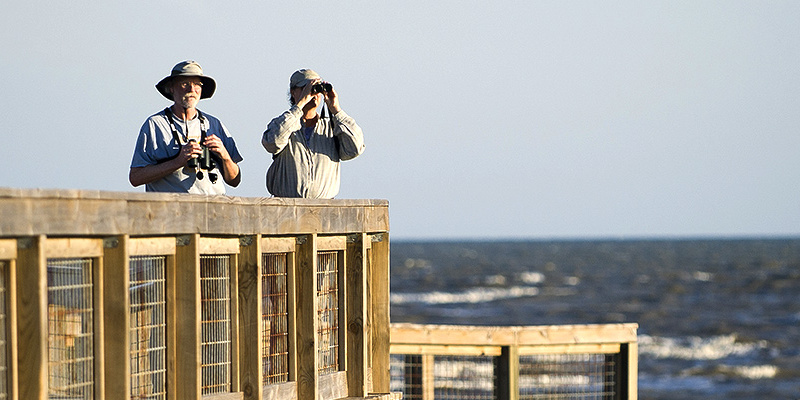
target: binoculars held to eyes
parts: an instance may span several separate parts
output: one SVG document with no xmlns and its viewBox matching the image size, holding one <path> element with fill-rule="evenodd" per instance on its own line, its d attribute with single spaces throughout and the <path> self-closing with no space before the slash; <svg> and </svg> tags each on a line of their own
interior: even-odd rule
<svg viewBox="0 0 800 400">
<path fill-rule="evenodd" d="M 332 91 L 333 89 L 331 84 L 329 83 L 319 83 L 312 85 L 312 87 L 311 94 L 323 93 L 327 93 Z"/>
</svg>

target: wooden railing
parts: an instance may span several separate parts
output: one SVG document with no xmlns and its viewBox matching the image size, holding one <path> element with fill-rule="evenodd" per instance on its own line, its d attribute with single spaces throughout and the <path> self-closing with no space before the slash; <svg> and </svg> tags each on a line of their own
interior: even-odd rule
<svg viewBox="0 0 800 400">
<path fill-rule="evenodd" d="M 458 399 L 584 399 L 635 400 L 637 396 L 637 324 L 553 326 L 498 327 L 392 324 L 391 335 L 392 373 L 392 390 L 401 392 L 406 400 Z"/>
<path fill-rule="evenodd" d="M 389 236 L 388 203 L 383 200 L 312 200 L 256 199 L 169 194 L 121 193 L 57 190 L 0 189 L 0 384 L 0 398 L 24 400 L 52 398 L 87 399 L 277 399 L 400 398 L 389 392 Z"/>
</svg>

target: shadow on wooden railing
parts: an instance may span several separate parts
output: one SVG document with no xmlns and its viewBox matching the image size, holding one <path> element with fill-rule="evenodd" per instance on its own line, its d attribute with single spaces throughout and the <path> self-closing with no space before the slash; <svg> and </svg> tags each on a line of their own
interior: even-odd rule
<svg viewBox="0 0 800 400">
<path fill-rule="evenodd" d="M 582 399 L 635 400 L 637 396 L 637 324 L 507 327 L 459 326 L 392 324 L 391 334 L 392 374 L 391 390 L 403 393 L 403 398 L 429 400 L 441 398 L 452 399 Z"/>
<path fill-rule="evenodd" d="M 122 193 L 59 190 L 0 190 L 0 397 L 14 399 L 112 399 L 135 398 L 160 399 L 277 399 L 400 398 L 390 393 L 389 320 L 389 237 L 388 202 L 381 200 L 312 200 L 254 199 L 168 194 Z"/>
</svg>

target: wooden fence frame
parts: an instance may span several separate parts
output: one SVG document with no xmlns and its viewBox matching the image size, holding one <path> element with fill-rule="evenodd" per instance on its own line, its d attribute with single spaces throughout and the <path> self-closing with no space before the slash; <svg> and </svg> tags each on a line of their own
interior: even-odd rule
<svg viewBox="0 0 800 400">
<path fill-rule="evenodd" d="M 129 397 L 131 367 L 128 359 L 130 327 L 129 260 L 134 255 L 159 255 L 167 257 L 167 399 L 276 399 L 399 398 L 389 392 L 389 243 L 388 202 L 384 200 L 356 200 L 258 199 L 178 194 L 124 193 L 66 190 L 29 190 L 0 188 L 0 259 L 7 267 L 8 386 L 10 399 L 46 399 L 48 394 L 47 258 L 81 257 L 93 259 L 94 381 L 95 399 Z M 231 255 L 232 366 L 231 393 L 201 396 L 200 373 L 199 257 L 211 254 Z M 265 386 L 261 385 L 261 284 L 253 284 L 260 279 L 262 254 L 275 251 L 290 253 L 292 325 L 289 383 Z M 339 373 L 318 375 L 315 275 L 318 251 L 329 249 L 339 252 L 341 265 L 339 276 Z"/>
<path fill-rule="evenodd" d="M 549 326 L 516 326 L 510 327 L 478 326 L 428 325 L 393 323 L 391 327 L 391 354 L 402 355 L 422 355 L 421 378 L 422 400 L 434 400 L 434 381 L 433 377 L 434 355 L 457 356 L 496 356 L 499 366 L 494 377 L 497 398 L 501 400 L 516 400 L 520 397 L 519 376 L 520 367 L 519 358 L 524 355 L 563 354 L 605 354 L 618 356 L 620 363 L 614 366 L 616 382 L 609 382 L 616 388 L 613 400 L 637 400 L 638 347 L 637 342 L 637 324 L 577 325 Z"/>
</svg>

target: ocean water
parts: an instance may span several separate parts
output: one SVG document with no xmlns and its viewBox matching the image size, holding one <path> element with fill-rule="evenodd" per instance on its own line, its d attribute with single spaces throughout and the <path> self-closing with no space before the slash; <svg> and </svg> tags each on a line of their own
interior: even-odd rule
<svg viewBox="0 0 800 400">
<path fill-rule="evenodd" d="M 474 325 L 549 325 L 556 324 L 639 323 L 639 399 L 674 399 L 734 400 L 743 399 L 800 399 L 800 239 L 699 240 L 668 240 L 427 242 L 393 241 L 391 252 L 391 318 L 393 322 Z"/>
</svg>

